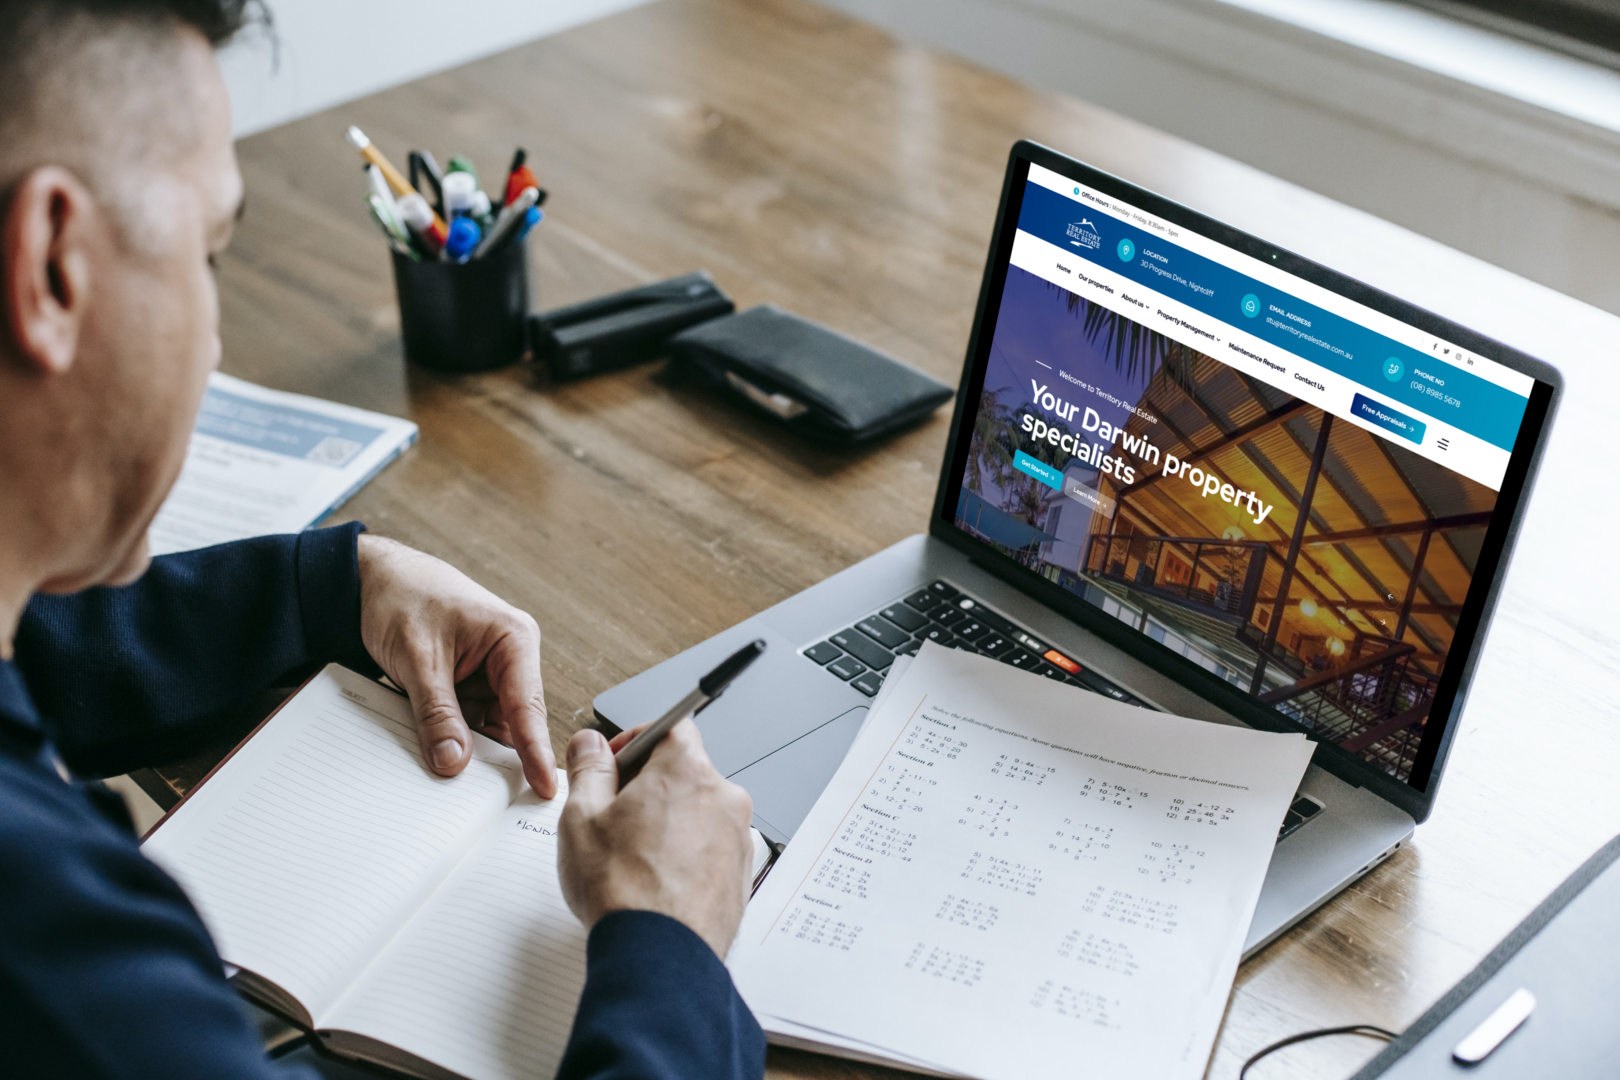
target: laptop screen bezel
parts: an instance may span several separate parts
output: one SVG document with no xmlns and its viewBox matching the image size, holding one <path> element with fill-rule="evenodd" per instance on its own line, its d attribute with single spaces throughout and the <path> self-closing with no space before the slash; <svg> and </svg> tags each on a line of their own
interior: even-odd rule
<svg viewBox="0 0 1620 1080">
<path fill-rule="evenodd" d="M 957 528 L 952 513 L 962 486 L 977 394 L 970 393 L 984 378 L 1030 164 L 1038 165 L 1294 275 L 1531 377 L 1536 381 L 1454 636 L 1429 720 L 1445 722 L 1437 738 L 1424 737 L 1413 771 L 1414 783 L 1396 779 L 1354 753 L 1317 738 L 1313 762 L 1354 785 L 1368 788 L 1422 822 L 1431 812 L 1494 607 L 1563 388 L 1563 379 L 1554 367 L 1446 319 L 1039 144 L 1024 139 L 1011 149 L 990 249 L 968 345 L 930 525 L 930 535 L 961 552 L 991 574 L 1256 728 L 1287 732 L 1305 730 L 1241 690 Z"/>
</svg>

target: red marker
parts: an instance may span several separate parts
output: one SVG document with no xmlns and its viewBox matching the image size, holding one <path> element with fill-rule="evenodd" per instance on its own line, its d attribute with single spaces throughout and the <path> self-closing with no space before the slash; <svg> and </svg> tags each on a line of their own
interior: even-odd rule
<svg viewBox="0 0 1620 1080">
<path fill-rule="evenodd" d="M 520 171 L 527 171 L 525 163 L 526 159 L 526 150 L 520 147 L 515 150 L 509 170 L 502 201 L 503 207 L 512 202 L 524 188 L 521 186 L 513 187 L 518 182 Z"/>
<path fill-rule="evenodd" d="M 532 187 L 538 190 L 538 198 L 534 205 L 538 206 L 544 202 L 546 197 L 545 191 L 539 187 L 538 181 L 533 172 L 526 164 L 526 151 L 522 148 L 518 148 L 514 155 L 503 195 L 503 206 L 511 205 L 525 190 Z"/>
</svg>

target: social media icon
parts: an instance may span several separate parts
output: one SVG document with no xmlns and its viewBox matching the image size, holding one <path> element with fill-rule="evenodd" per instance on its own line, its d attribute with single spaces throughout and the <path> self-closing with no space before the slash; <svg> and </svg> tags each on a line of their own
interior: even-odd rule
<svg viewBox="0 0 1620 1080">
<path fill-rule="evenodd" d="M 1247 317 L 1253 318 L 1258 315 L 1260 308 L 1260 303 L 1258 297 L 1254 294 L 1247 294 L 1241 299 L 1240 307 L 1243 314 Z"/>
<path fill-rule="evenodd" d="M 1398 358 L 1390 357 L 1384 363 L 1383 373 L 1386 379 L 1392 382 L 1399 381 L 1404 374 L 1404 364 Z"/>
<path fill-rule="evenodd" d="M 1129 262 L 1133 260 L 1136 252 L 1136 246 L 1131 239 L 1125 238 L 1120 241 L 1117 247 L 1117 252 L 1120 259 L 1125 262 Z"/>
</svg>

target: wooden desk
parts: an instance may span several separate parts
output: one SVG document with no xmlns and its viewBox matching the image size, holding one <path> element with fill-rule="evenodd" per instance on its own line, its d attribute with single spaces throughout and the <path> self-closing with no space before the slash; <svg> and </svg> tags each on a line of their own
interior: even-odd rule
<svg viewBox="0 0 1620 1080">
<path fill-rule="evenodd" d="M 589 721 L 594 694 L 925 526 L 949 415 L 867 451 L 835 453 L 786 438 L 757 418 L 647 367 L 556 388 L 528 369 L 449 379 L 404 368 L 385 247 L 362 211 L 360 174 L 341 131 L 356 122 L 397 162 L 411 146 L 466 153 L 492 171 L 521 143 L 553 195 L 531 248 L 538 303 L 546 307 L 705 266 L 743 306 L 769 300 L 833 325 L 955 384 L 959 372 L 1008 149 L 1028 135 L 1454 317 L 1563 366 L 1571 390 L 1434 819 L 1419 829 L 1415 844 L 1243 967 L 1209 1075 L 1228 1078 L 1258 1046 L 1300 1029 L 1358 1021 L 1404 1028 L 1620 824 L 1617 730 L 1616 580 L 1606 542 L 1614 533 L 1606 402 L 1620 400 L 1615 353 L 1620 321 L 1401 230 L 1080 102 L 1039 93 L 798 0 L 666 0 L 244 140 L 249 210 L 221 273 L 225 370 L 258 382 L 412 417 L 422 441 L 342 511 L 452 562 L 540 619 L 555 744 Z M 1347 1075 L 1377 1045 L 1344 1038 L 1292 1049 L 1256 1071 L 1258 1077 Z M 882 1072 L 805 1054 L 772 1051 L 773 1077 L 867 1076 Z"/>
</svg>

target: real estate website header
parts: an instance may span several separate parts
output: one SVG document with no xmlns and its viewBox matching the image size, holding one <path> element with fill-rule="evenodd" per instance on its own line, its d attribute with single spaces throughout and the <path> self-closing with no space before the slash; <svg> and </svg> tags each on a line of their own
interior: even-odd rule
<svg viewBox="0 0 1620 1080">
<path fill-rule="evenodd" d="M 1213 355 L 1220 344 L 1241 357 L 1262 362 L 1277 349 L 1305 364 L 1294 364 L 1293 381 L 1327 392 L 1330 382 L 1354 393 L 1329 393 L 1325 407 L 1388 436 L 1406 440 L 1457 468 L 1461 455 L 1451 453 L 1452 432 L 1483 451 L 1484 478 L 1496 488 L 1516 441 L 1533 379 L 1200 235 L 1172 224 L 1037 165 L 1031 165 L 1017 230 L 1041 242 L 1038 253 L 1025 244 L 1020 262 L 1046 262 L 1056 254 L 1084 260 L 1111 281 L 1153 291 L 1175 310 L 1159 310 L 1160 319 L 1192 333 L 1191 344 Z M 1212 321 L 1226 330 L 1224 344 L 1210 333 Z M 1125 302 L 1139 308 L 1142 300 L 1126 297 Z M 1298 397 L 1316 396 L 1289 386 Z M 1092 280 L 1110 294 L 1118 290 Z"/>
</svg>

